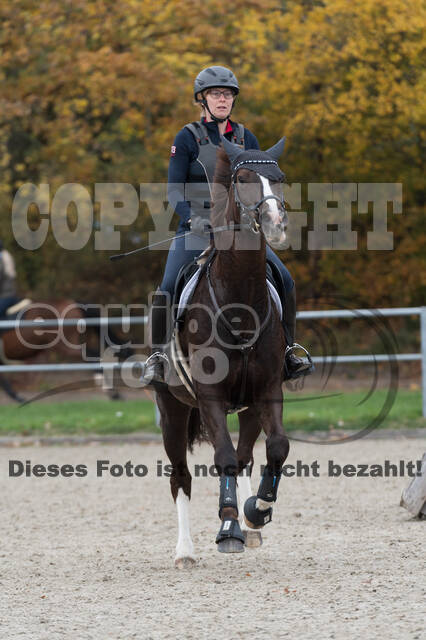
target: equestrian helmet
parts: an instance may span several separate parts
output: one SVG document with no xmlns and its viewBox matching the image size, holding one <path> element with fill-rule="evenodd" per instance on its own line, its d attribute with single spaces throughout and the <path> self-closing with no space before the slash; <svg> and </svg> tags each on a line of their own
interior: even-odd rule
<svg viewBox="0 0 426 640">
<path fill-rule="evenodd" d="M 198 93 L 210 88 L 219 87 L 224 87 L 232 89 L 237 95 L 239 92 L 239 86 L 237 78 L 231 70 L 221 66 L 212 66 L 204 69 L 197 75 L 194 84 L 194 98 L 197 99 L 196 97 Z"/>
</svg>

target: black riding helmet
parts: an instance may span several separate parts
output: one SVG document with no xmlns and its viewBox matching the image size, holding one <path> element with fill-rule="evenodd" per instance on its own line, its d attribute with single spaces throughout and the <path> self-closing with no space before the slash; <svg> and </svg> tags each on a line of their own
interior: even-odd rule
<svg viewBox="0 0 426 640">
<path fill-rule="evenodd" d="M 234 91 L 236 96 L 239 92 L 239 86 L 237 78 L 231 70 L 221 66 L 211 66 L 202 70 L 197 76 L 194 83 L 194 99 L 205 107 L 209 112 L 213 120 L 217 122 L 223 122 L 228 118 L 218 118 L 212 114 L 208 106 L 207 101 L 204 97 L 201 100 L 197 99 L 197 94 L 206 90 L 217 87 L 229 88 Z M 235 98 L 232 105 L 231 112 L 234 105 Z"/>
</svg>

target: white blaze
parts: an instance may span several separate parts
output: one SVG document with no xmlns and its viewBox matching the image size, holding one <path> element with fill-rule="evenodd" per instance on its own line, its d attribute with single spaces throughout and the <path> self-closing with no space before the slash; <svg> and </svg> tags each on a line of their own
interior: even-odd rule
<svg viewBox="0 0 426 640">
<path fill-rule="evenodd" d="M 280 212 L 278 207 L 278 203 L 273 193 L 268 179 L 258 174 L 263 186 L 263 197 L 274 196 L 273 198 L 268 199 L 265 203 L 268 207 L 270 217 L 273 224 L 279 224 L 281 221 L 281 217 Z"/>
</svg>

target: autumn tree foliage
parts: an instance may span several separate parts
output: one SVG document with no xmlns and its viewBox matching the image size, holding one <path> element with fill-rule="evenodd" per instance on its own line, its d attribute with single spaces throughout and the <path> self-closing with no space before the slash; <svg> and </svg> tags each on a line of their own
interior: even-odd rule
<svg viewBox="0 0 426 640">
<path fill-rule="evenodd" d="M 108 0 L 45 0 L 39 3 L 22 0 L 0 5 L 0 213 L 4 240 L 17 257 L 21 289 L 41 296 L 52 292 L 103 301 L 138 302 L 159 282 L 166 255 L 162 250 L 112 266 L 106 252 L 94 251 L 93 241 L 76 253 L 61 250 L 51 233 L 42 248 L 33 252 L 22 250 L 13 240 L 10 220 L 13 195 L 26 182 L 50 184 L 51 194 L 62 184 L 73 182 L 85 185 L 92 195 L 95 182 L 145 183 L 166 181 L 169 148 L 178 129 L 199 116 L 192 97 L 193 79 L 200 69 L 213 63 L 231 66 L 242 85 L 234 116 L 255 133 L 264 149 L 285 134 L 288 138 L 287 152 L 282 163 L 290 183 L 327 182 L 401 182 L 403 186 L 403 215 L 389 215 L 389 228 L 395 232 L 394 251 L 367 251 L 366 233 L 371 227 L 371 215 L 354 217 L 359 239 L 356 251 L 308 251 L 305 241 L 300 250 L 289 250 L 281 255 L 297 281 L 300 300 L 341 293 L 364 306 L 419 304 L 422 300 L 421 262 L 424 237 L 422 205 L 425 103 L 424 45 L 422 38 L 426 24 L 426 5 L 413 0 L 235 1 L 229 6 L 216 0 L 125 0 L 119 3 Z M 122 234 L 124 249 L 144 244 L 153 226 L 145 206 L 141 206 L 137 221 Z M 312 204 L 306 201 L 301 206 L 308 212 L 307 225 L 312 228 Z"/>
</svg>

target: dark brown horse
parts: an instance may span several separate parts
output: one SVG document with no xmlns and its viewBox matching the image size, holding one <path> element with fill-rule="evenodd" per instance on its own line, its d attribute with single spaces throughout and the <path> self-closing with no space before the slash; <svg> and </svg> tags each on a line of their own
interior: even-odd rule
<svg viewBox="0 0 426 640">
<path fill-rule="evenodd" d="M 177 506 L 179 526 L 175 563 L 179 568 L 192 565 L 195 560 L 189 528 L 188 510 L 191 493 L 191 476 L 187 464 L 187 450 L 197 440 L 208 439 L 214 447 L 214 462 L 220 478 L 219 516 L 221 525 L 216 541 L 221 552 L 240 552 L 246 546 L 258 546 L 261 542 L 259 529 L 270 520 L 283 464 L 288 454 L 289 444 L 282 427 L 282 391 L 285 339 L 277 307 L 271 299 L 266 280 L 266 241 L 274 248 L 284 245 L 287 220 L 281 185 L 283 175 L 276 164 L 285 144 L 284 139 L 267 152 L 244 151 L 224 140 L 225 150 L 219 151 L 213 188 L 213 207 L 211 219 L 214 230 L 214 240 L 209 248 L 206 266 L 187 309 L 183 326 L 178 333 L 174 361 L 179 352 L 192 379 L 193 390 L 183 387 L 173 369 L 167 383 L 156 388 L 165 448 L 172 465 L 171 492 Z M 253 447 L 262 429 L 266 435 L 266 465 L 257 494 L 252 496 L 247 470 L 251 471 Z M 227 426 L 227 414 L 238 410 L 240 432 L 238 446 L 234 448 Z M 245 521 L 240 529 L 238 517 L 244 512 Z M 240 512 L 237 501 L 237 485 L 239 490 Z"/>
</svg>

